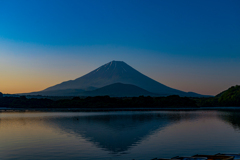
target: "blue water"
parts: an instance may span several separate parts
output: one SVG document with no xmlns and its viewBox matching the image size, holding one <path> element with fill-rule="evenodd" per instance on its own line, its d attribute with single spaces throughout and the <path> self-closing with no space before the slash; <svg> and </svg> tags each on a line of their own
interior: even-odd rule
<svg viewBox="0 0 240 160">
<path fill-rule="evenodd" d="M 125 112 L 58 112 L 30 113 L 26 112 L 18 113 L 8 113 L 4 112 L 0 113 L 0 160 L 11 159 L 27 160 L 38 159 L 72 159 L 91 160 L 89 159 L 108 160 L 118 160 L 122 159 L 127 160 L 149 160 L 156 157 L 161 158 L 170 158 L 176 156 L 191 156 L 195 154 L 237 153 L 240 153 L 240 112 L 232 111 L 172 111 L 134 112 L 129 111 Z"/>
</svg>

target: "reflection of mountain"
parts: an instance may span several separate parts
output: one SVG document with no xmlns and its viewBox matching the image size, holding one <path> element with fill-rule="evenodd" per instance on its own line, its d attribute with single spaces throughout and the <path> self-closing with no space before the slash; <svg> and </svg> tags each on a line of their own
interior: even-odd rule
<svg viewBox="0 0 240 160">
<path fill-rule="evenodd" d="M 221 119 L 231 124 L 233 128 L 238 129 L 240 130 L 240 111 L 236 111 L 232 112 L 228 111 L 230 112 L 224 112 L 224 114 L 221 114 L 220 117 Z"/>
<path fill-rule="evenodd" d="M 184 119 L 193 118 L 197 115 L 184 116 L 177 114 L 173 114 L 153 113 L 149 114 L 129 114 L 125 115 L 121 114 L 108 115 L 86 116 L 64 117 L 51 119 L 48 123 L 52 123 L 54 125 L 58 127 L 62 130 L 68 133 L 83 137 L 87 140 L 93 142 L 97 146 L 114 154 L 126 152 L 128 149 L 140 142 L 144 139 L 151 135 L 158 130 L 162 130 L 163 128 L 168 126 L 175 121 L 180 121 L 183 117 Z"/>
</svg>

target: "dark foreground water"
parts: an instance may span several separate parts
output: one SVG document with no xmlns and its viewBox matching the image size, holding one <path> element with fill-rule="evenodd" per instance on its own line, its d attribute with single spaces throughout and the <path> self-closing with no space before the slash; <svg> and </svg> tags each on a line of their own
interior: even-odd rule
<svg viewBox="0 0 240 160">
<path fill-rule="evenodd" d="M 237 153 L 240 153 L 240 112 L 232 111 L 233 112 L 215 111 L 165 111 L 143 112 L 132 112 L 82 112 L 72 113 L 68 112 L 50 113 L 0 113 L 0 160 L 11 159 L 23 160 L 44 159 L 58 159 L 79 159 L 88 160 L 92 159 L 107 160 L 123 159 L 126 160 L 149 160 L 156 157 L 169 158 L 176 156 L 191 156 L 195 154 Z"/>
</svg>

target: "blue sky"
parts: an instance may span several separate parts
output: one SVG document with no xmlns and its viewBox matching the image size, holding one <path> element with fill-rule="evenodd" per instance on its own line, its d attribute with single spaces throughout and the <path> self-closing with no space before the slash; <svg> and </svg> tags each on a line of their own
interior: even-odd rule
<svg viewBox="0 0 240 160">
<path fill-rule="evenodd" d="M 236 0 L 144 0 L 123 0 L 119 1 L 105 0 L 34 0 L 0 0 L 0 66 L 1 76 L 0 91 L 7 93 L 16 93 L 40 90 L 69 79 L 74 79 L 112 60 L 122 60 L 141 72 L 168 86 L 186 91 L 192 91 L 204 94 L 215 94 L 233 85 L 239 84 L 240 78 L 239 70 L 240 50 L 240 1 Z M 17 79 L 18 83 L 11 84 Z"/>
</svg>

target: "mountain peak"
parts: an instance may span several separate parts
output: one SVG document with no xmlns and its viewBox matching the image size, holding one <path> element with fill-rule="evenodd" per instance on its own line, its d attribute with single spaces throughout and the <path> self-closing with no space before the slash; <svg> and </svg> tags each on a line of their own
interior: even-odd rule
<svg viewBox="0 0 240 160">
<path fill-rule="evenodd" d="M 53 91 L 71 89 L 82 89 L 90 87 L 99 88 L 116 83 L 130 84 L 139 87 L 152 93 L 156 93 L 162 95 L 160 96 L 175 95 L 188 96 L 193 94 L 174 89 L 164 85 L 146 76 L 130 66 L 126 63 L 122 61 L 118 61 L 114 60 L 112 61 L 107 63 L 101 66 L 87 74 L 74 80 L 67 81 L 48 88 L 43 91 Z"/>
<path fill-rule="evenodd" d="M 129 66 L 129 65 L 122 61 L 117 61 L 113 60 L 113 61 L 107 63 L 101 66 L 88 74 L 87 75 L 95 73 L 95 75 L 98 71 L 98 75 L 101 76 L 100 74 L 101 72 L 101 74 L 106 73 L 107 73 L 109 77 L 110 76 L 112 75 L 113 76 L 118 74 L 122 74 L 123 73 L 128 71 L 126 70 L 133 70 L 133 68 Z"/>
<path fill-rule="evenodd" d="M 111 60 L 113 61 L 109 62 L 110 64 L 111 62 L 118 63 L 123 63 L 121 62 L 126 63 L 123 61 Z"/>
<path fill-rule="evenodd" d="M 124 62 L 122 61 L 113 60 L 110 62 L 108 63 L 114 62 L 118 63 L 119 62 Z"/>
<path fill-rule="evenodd" d="M 123 61 L 118 61 L 114 60 L 112 61 L 107 63 L 104 65 L 108 65 L 119 64 L 117 65 L 123 64 L 128 65 Z"/>
</svg>

